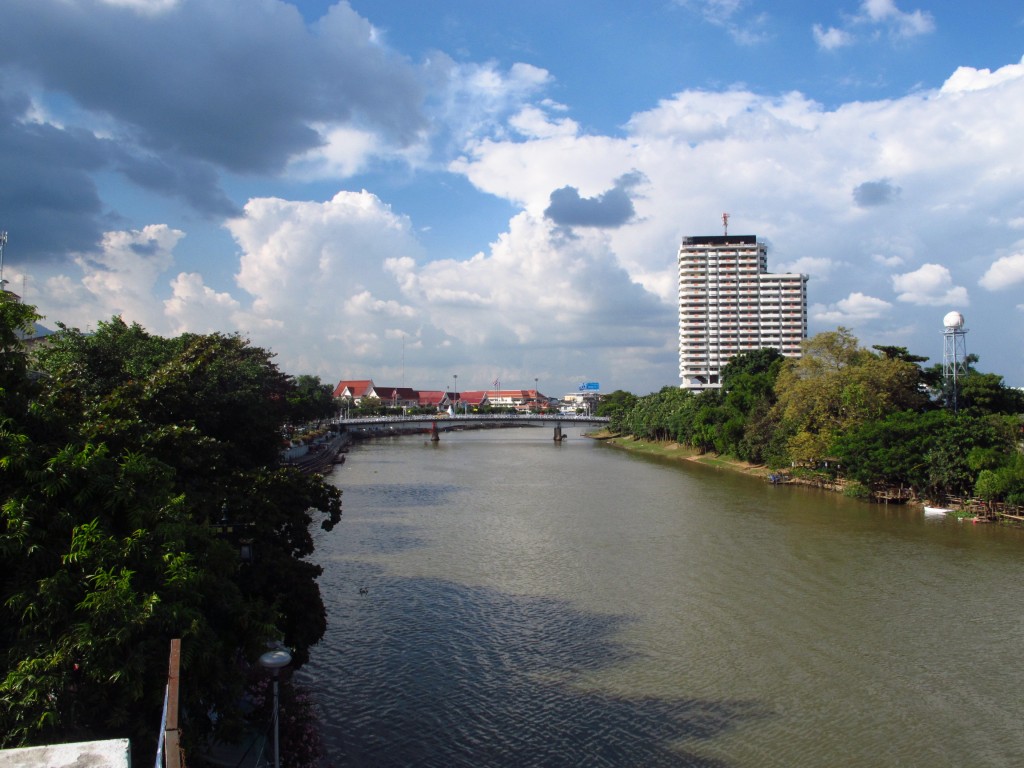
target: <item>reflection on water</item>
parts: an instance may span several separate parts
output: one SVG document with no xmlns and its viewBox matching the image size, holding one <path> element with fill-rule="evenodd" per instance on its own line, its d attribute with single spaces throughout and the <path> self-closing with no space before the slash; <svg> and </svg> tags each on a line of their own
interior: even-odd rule
<svg viewBox="0 0 1024 768">
<path fill-rule="evenodd" d="M 575 436 L 556 447 L 547 428 L 445 434 L 437 447 L 413 437 L 361 445 L 332 479 L 345 490 L 345 517 L 333 533 L 316 535 L 330 629 L 300 677 L 314 686 L 324 713 L 331 763 L 338 766 L 631 766 L 1024 765 L 1020 671 L 1014 654 L 1023 636 L 1019 564 L 1024 539 L 1015 531 L 924 520 L 919 511 L 863 505 L 831 495 L 777 487 L 728 473 L 641 460 Z"/>
</svg>

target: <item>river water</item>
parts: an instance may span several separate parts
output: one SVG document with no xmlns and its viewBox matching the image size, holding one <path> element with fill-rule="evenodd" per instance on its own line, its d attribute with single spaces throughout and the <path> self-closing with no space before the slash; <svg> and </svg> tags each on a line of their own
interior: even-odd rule
<svg viewBox="0 0 1024 768">
<path fill-rule="evenodd" d="M 324 567 L 321 586 L 330 617 L 327 634 L 297 678 L 314 688 L 325 722 L 328 756 L 333 766 L 726 766 L 740 768 L 819 766 L 1024 766 L 1024 532 L 924 516 L 918 509 L 869 505 L 802 488 L 778 487 L 732 472 L 641 458 L 584 438 L 575 428 L 560 446 L 548 427 L 444 433 L 436 446 L 417 436 L 358 443 L 330 480 L 344 489 L 344 517 L 333 533 L 317 532 L 317 559 Z"/>
</svg>

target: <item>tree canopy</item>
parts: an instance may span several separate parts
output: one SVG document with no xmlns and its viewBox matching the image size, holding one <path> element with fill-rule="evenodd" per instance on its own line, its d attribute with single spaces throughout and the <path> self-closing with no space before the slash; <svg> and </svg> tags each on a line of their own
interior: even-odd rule
<svg viewBox="0 0 1024 768">
<path fill-rule="evenodd" d="M 933 498 L 976 495 L 987 500 L 1024 502 L 1024 462 L 1019 445 L 1024 419 L 1024 392 L 1006 386 L 1001 376 L 979 372 L 975 355 L 967 359 L 967 374 L 959 381 L 955 399 L 941 366 L 921 367 L 928 359 L 899 346 L 879 345 L 865 350 L 849 330 L 842 327 L 805 340 L 800 358 L 784 358 L 773 348 L 737 354 L 722 370 L 722 388 L 696 393 L 667 387 L 656 393 L 630 400 L 627 393 L 617 393 L 611 428 L 645 439 L 668 440 L 770 466 L 817 468 L 828 464 L 830 476 L 840 470 L 845 477 L 871 489 L 899 486 Z"/>
<path fill-rule="evenodd" d="M 237 336 L 214 334 L 161 338 L 116 318 L 101 324 L 92 335 L 63 327 L 32 359 L 12 335 L 36 318 L 33 309 L 5 298 L 0 301 L 0 405 L 2 525 L 0 529 L 0 740 L 3 746 L 128 735 L 138 744 L 150 744 L 159 721 L 170 638 L 182 638 L 183 707 L 192 737 L 237 724 L 246 667 L 274 639 L 286 643 L 300 664 L 327 625 L 316 579 L 320 569 L 304 559 L 314 550 L 310 527 L 316 513 L 328 530 L 341 518 L 340 490 L 278 463 L 281 431 L 296 384 L 272 362 L 272 355 Z M 257 557 L 242 562 L 237 545 L 218 524 L 226 520 L 250 540 Z"/>
</svg>

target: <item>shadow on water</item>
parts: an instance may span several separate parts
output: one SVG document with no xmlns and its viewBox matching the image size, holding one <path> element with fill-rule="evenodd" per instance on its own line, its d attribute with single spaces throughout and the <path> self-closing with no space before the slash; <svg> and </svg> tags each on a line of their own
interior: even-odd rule
<svg viewBox="0 0 1024 768">
<path fill-rule="evenodd" d="M 771 716 L 757 702 L 676 698 L 632 697 L 585 690 L 575 682 L 630 660 L 631 654 L 613 638 L 629 618 L 581 613 L 560 600 L 503 594 L 489 588 L 469 587 L 435 579 L 403 579 L 384 575 L 372 565 L 349 563 L 344 585 L 323 585 L 333 593 L 332 626 L 310 665 L 299 674 L 316 689 L 322 710 L 329 761 L 334 766 L 684 766 L 711 768 L 729 764 L 693 753 L 694 741 L 710 740 L 743 723 Z"/>
</svg>

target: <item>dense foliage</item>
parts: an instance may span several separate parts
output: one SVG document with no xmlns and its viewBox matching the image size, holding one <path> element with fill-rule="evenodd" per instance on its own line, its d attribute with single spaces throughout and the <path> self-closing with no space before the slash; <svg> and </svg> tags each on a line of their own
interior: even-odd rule
<svg viewBox="0 0 1024 768">
<path fill-rule="evenodd" d="M 1004 386 L 1001 376 L 975 371 L 976 357 L 969 358 L 968 374 L 960 379 L 955 393 L 942 375 L 942 366 L 922 367 L 927 358 L 911 354 L 903 347 L 885 346 L 863 349 L 848 329 L 840 328 L 805 340 L 800 359 L 784 359 L 776 350 L 765 349 L 738 355 L 722 370 L 723 388 L 697 393 L 670 387 L 643 397 L 615 392 L 602 412 L 611 417 L 610 429 L 642 439 L 675 441 L 703 451 L 713 451 L 767 466 L 839 474 L 872 492 L 901 487 L 926 498 L 940 499 L 951 496 L 976 496 L 988 501 L 1024 502 L 1024 459 L 1020 447 L 1024 392 Z"/>
<path fill-rule="evenodd" d="M 0 742 L 3 746 L 127 736 L 150 751 L 154 748 L 167 675 L 169 640 L 182 638 L 182 702 L 186 738 L 197 740 L 216 727 L 227 734 L 240 723 L 239 703 L 249 665 L 273 639 L 286 643 L 300 664 L 326 629 L 325 611 L 316 581 L 320 569 L 303 559 L 314 551 L 310 528 L 315 512 L 328 530 L 341 518 L 340 490 L 278 464 L 282 424 L 304 410 L 303 390 L 275 366 L 269 353 L 236 336 L 189 334 L 167 340 L 115 318 L 88 335 L 65 327 L 31 358 L 17 338 L 37 317 L 31 308 L 0 296 L 0 502 Z M 252 543 L 256 558 L 245 563 L 239 556 L 239 541 L 217 525 L 226 519 Z M 320 391 L 311 380 L 305 391 Z"/>
</svg>

